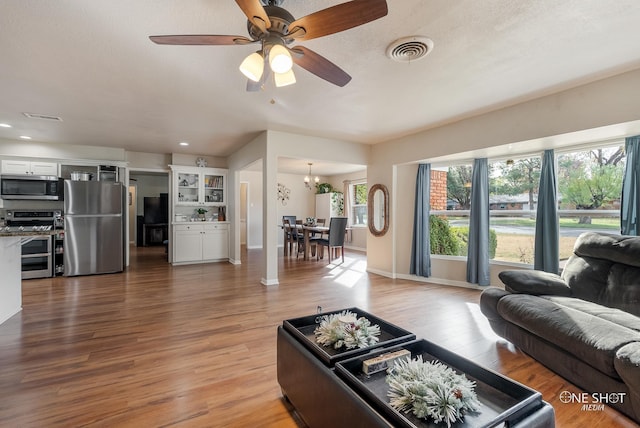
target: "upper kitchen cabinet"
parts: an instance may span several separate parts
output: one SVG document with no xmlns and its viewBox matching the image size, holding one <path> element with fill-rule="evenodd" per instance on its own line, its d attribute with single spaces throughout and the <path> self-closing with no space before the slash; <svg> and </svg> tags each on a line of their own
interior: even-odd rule
<svg viewBox="0 0 640 428">
<path fill-rule="evenodd" d="M 6 159 L 1 162 L 1 174 L 27 175 L 48 176 L 58 176 L 58 164 L 54 162 L 45 162 L 21 160 L 8 160 Z"/>
<path fill-rule="evenodd" d="M 226 205 L 226 186 L 227 170 L 218 168 L 190 167 L 171 165 L 174 188 L 174 201 L 175 205 L 191 206 L 221 206 Z"/>
</svg>

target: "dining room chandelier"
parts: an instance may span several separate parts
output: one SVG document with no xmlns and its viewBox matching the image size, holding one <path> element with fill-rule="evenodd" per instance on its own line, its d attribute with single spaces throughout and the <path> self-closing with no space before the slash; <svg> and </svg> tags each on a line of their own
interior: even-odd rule
<svg viewBox="0 0 640 428">
<path fill-rule="evenodd" d="M 309 169 L 308 173 L 309 174 L 304 177 L 304 181 L 306 188 L 312 190 L 315 186 L 312 187 L 311 182 L 311 175 L 312 177 L 311 169 L 312 163 L 308 163 Z M 319 182 L 319 178 L 320 177 L 316 176 L 313 178 L 314 184 L 318 184 Z"/>
</svg>

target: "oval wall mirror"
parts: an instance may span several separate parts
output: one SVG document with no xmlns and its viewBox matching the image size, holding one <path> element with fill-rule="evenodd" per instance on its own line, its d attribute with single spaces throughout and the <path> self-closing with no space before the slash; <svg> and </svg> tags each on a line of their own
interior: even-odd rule
<svg viewBox="0 0 640 428">
<path fill-rule="evenodd" d="M 375 236 L 383 236 L 387 231 L 389 227 L 388 191 L 385 185 L 379 184 L 375 184 L 370 189 L 368 195 L 368 226 L 371 233 Z"/>
</svg>

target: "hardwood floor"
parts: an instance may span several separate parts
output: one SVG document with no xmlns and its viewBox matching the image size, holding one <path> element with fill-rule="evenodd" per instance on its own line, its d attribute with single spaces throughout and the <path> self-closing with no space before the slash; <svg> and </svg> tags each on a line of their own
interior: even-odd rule
<svg viewBox="0 0 640 428">
<path fill-rule="evenodd" d="M 132 266 L 122 274 L 23 281 L 23 311 L 0 326 L 0 426 L 15 427 L 75 426 L 296 427 L 303 425 L 282 400 L 276 377 L 276 327 L 282 320 L 314 313 L 319 304 L 325 311 L 356 306 L 511 377 L 540 391 L 555 408 L 558 427 L 590 426 L 629 427 L 637 425 L 611 408 L 596 412 L 581 411 L 579 404 L 564 404 L 559 401 L 560 391 L 581 392 L 492 333 L 478 307 L 479 291 L 390 279 L 366 273 L 366 258 L 360 254 L 347 252 L 344 265 L 280 257 L 280 286 L 267 287 L 260 285 L 260 250 L 249 250 L 240 267 L 225 263 L 173 267 L 165 262 L 162 246 L 132 250 Z"/>
</svg>

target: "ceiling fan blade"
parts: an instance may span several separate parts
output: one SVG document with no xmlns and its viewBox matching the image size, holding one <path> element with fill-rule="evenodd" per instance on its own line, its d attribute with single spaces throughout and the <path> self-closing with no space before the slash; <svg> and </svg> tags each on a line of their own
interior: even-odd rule
<svg viewBox="0 0 640 428">
<path fill-rule="evenodd" d="M 343 87 L 351 80 L 351 76 L 349 75 L 343 70 L 322 56 L 309 49 L 302 46 L 298 46 L 291 48 L 293 62 L 310 72 L 323 79 L 338 86 Z"/>
<path fill-rule="evenodd" d="M 157 44 L 176 45 L 232 45 L 239 44 L 241 45 L 256 42 L 243 36 L 223 35 L 162 35 L 160 36 L 149 36 L 150 40 Z"/>
<path fill-rule="evenodd" d="M 271 27 L 271 23 L 269 18 L 260 0 L 236 0 L 236 2 L 243 12 L 247 17 L 249 21 L 260 28 L 263 28 L 263 31 Z"/>
<path fill-rule="evenodd" d="M 307 40 L 343 31 L 372 21 L 387 15 L 388 11 L 386 0 L 353 0 L 348 2 L 330 7 L 311 14 L 296 20 L 289 25 L 289 35 L 298 40 Z"/>
</svg>

